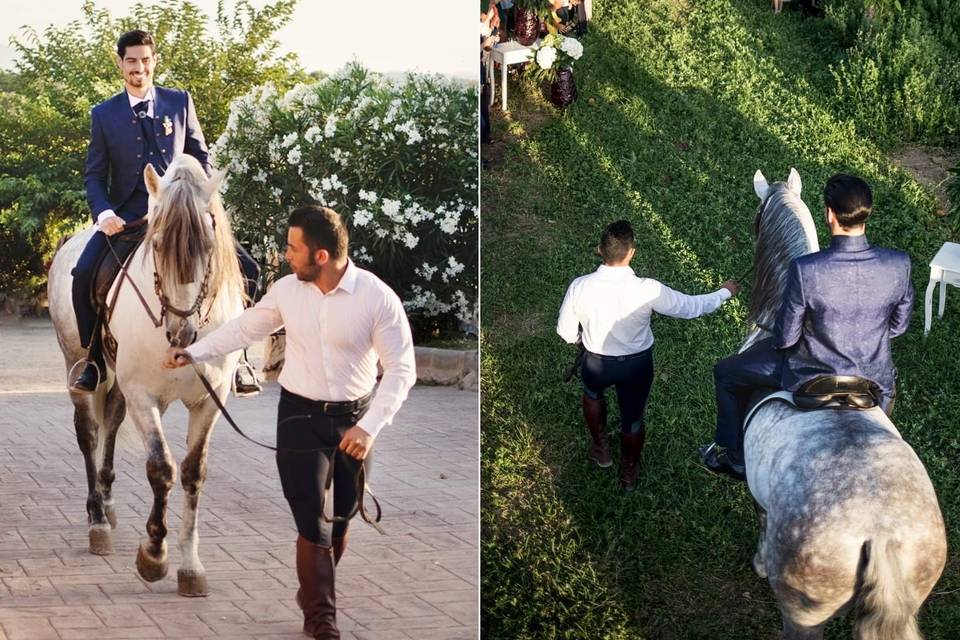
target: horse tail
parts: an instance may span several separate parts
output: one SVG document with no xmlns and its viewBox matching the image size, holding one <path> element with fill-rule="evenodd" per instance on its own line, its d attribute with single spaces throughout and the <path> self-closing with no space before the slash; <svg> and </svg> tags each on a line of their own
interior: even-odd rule
<svg viewBox="0 0 960 640">
<path fill-rule="evenodd" d="M 855 614 L 855 639 L 860 640 L 923 640 L 918 628 L 916 617 L 919 604 L 909 582 L 904 576 L 900 542 L 886 538 L 866 542 L 862 547 L 859 579 L 860 587 L 856 597 Z"/>
</svg>

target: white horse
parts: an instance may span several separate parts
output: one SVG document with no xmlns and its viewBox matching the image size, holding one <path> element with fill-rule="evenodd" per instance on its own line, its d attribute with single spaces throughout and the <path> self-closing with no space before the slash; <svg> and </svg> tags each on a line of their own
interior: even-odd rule
<svg viewBox="0 0 960 640">
<path fill-rule="evenodd" d="M 757 409 L 743 439 L 748 486 L 760 509 L 761 536 L 753 564 L 758 575 L 768 578 L 782 615 L 784 640 L 822 639 L 826 622 L 854 608 L 858 640 L 919 640 L 916 613 L 941 575 L 946 559 L 946 531 L 935 492 L 921 461 L 880 408 L 863 411 L 828 409 L 802 412 L 781 401 L 772 401 Z M 759 170 L 754 177 L 755 191 L 762 201 L 754 223 L 757 238 L 754 293 L 750 316 L 756 326 L 741 350 L 768 334 L 764 328 L 772 326 L 784 290 L 788 265 L 796 257 L 819 249 L 811 214 L 800 198 L 801 177 L 792 169 L 788 181 L 769 185 Z"/>
<path fill-rule="evenodd" d="M 165 369 L 160 366 L 170 343 L 185 345 L 242 312 L 242 282 L 230 226 L 217 193 L 220 176 L 208 180 L 196 158 L 183 153 L 174 159 L 162 180 L 149 164 L 144 173 L 150 197 L 149 225 L 146 237 L 128 264 L 129 277 L 145 298 L 145 305 L 127 279 L 118 276 L 110 295 L 118 294 L 109 327 L 117 342 L 116 360 L 93 395 L 71 391 L 77 437 L 85 462 L 89 493 L 87 503 L 91 554 L 112 553 L 112 527 L 117 526 L 112 494 L 114 446 L 119 425 L 127 414 L 139 430 L 147 454 L 146 471 L 155 499 L 146 525 L 148 539 L 141 543 L 137 558 L 137 570 L 145 580 L 156 581 L 167 575 L 166 512 L 168 496 L 175 482 L 176 464 L 164 437 L 161 418 L 172 401 L 180 399 L 189 411 L 187 453 L 181 463 L 181 481 L 185 494 L 179 543 L 183 561 L 178 571 L 178 593 L 187 596 L 207 595 L 205 572 L 198 555 L 197 506 L 206 473 L 206 459 L 212 427 L 220 412 L 191 368 Z M 50 311 L 70 378 L 76 362 L 84 358 L 71 299 L 72 276 L 70 272 L 94 230 L 90 229 L 71 238 L 56 254 L 49 273 Z M 239 355 L 234 354 L 198 365 L 224 402 Z M 150 313 L 160 321 L 156 326 Z"/>
</svg>

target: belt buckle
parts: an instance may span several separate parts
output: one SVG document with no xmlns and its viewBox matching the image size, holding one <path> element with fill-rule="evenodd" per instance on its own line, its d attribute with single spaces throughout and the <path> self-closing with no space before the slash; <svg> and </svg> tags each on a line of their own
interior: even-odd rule
<svg viewBox="0 0 960 640">
<path fill-rule="evenodd" d="M 329 404 L 331 404 L 327 401 L 324 401 L 321 406 L 321 410 L 325 415 L 329 415 Z"/>
</svg>

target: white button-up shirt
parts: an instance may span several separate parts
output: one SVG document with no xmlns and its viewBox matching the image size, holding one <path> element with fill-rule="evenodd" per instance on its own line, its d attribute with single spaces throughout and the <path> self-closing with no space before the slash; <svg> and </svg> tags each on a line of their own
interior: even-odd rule
<svg viewBox="0 0 960 640">
<path fill-rule="evenodd" d="M 278 381 L 285 389 L 312 400 L 353 401 L 370 393 L 376 383 L 378 357 L 385 372 L 370 408 L 357 424 L 373 437 L 391 422 L 416 380 L 416 367 L 411 333 L 403 305 L 394 291 L 372 273 L 357 267 L 350 261 L 338 285 L 326 295 L 312 282 L 302 282 L 293 274 L 278 280 L 255 306 L 245 310 L 243 314 L 212 332 L 186 350 L 195 360 L 202 361 L 235 351 L 264 338 L 282 326 L 286 327 L 285 362 Z"/>
<path fill-rule="evenodd" d="M 595 272 L 576 278 L 569 287 L 561 307 L 556 331 L 567 343 L 576 343 L 581 336 L 578 326 L 582 326 L 582 343 L 588 351 L 599 355 L 616 356 L 630 355 L 649 349 L 654 341 L 650 323 L 653 310 L 667 316 L 689 319 L 713 312 L 732 295 L 725 287 L 708 294 L 691 296 L 674 290 L 653 279 L 637 277 L 629 266 L 616 267 L 601 265 Z"/>
</svg>

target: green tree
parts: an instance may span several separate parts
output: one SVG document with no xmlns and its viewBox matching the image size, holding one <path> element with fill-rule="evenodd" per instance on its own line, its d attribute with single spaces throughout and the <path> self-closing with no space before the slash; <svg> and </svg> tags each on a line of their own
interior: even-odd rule
<svg viewBox="0 0 960 640">
<path fill-rule="evenodd" d="M 122 89 L 122 81 L 115 63 L 116 39 L 121 33 L 138 27 L 154 34 L 159 55 L 156 84 L 191 91 L 207 141 L 216 140 L 226 123 L 230 102 L 257 85 L 268 83 L 285 89 L 307 78 L 295 54 L 279 55 L 275 33 L 292 18 L 296 0 L 279 0 L 258 10 L 247 0 L 239 0 L 231 12 L 219 1 L 212 30 L 208 26 L 207 15 L 189 1 L 154 6 L 136 5 L 127 17 L 115 17 L 89 0 L 82 5 L 82 17 L 63 27 L 48 27 L 41 32 L 27 28 L 12 43 L 18 54 L 15 73 L 4 72 L 0 79 L 0 291 L 36 291 L 45 281 L 43 265 L 61 233 L 89 219 L 82 177 L 90 124 L 90 108 Z"/>
</svg>

